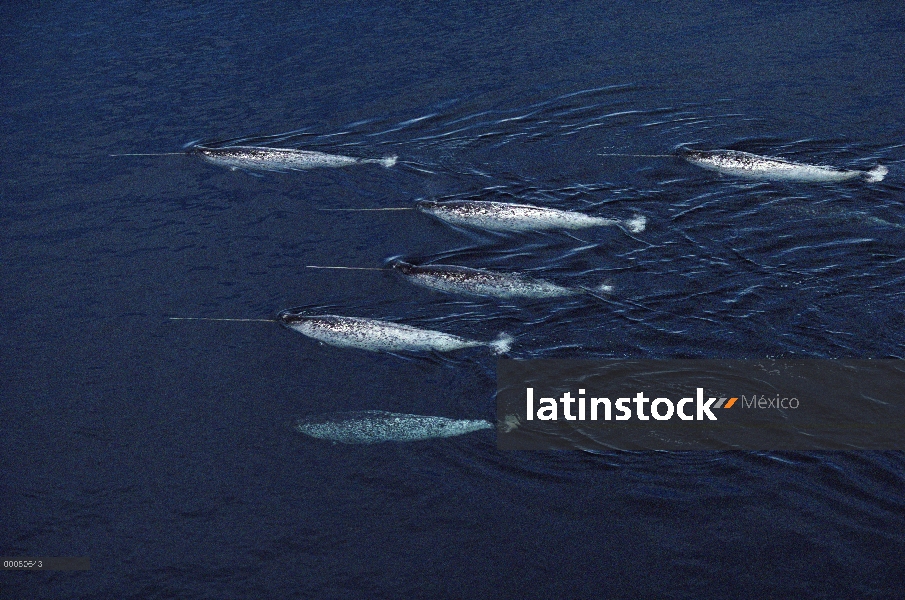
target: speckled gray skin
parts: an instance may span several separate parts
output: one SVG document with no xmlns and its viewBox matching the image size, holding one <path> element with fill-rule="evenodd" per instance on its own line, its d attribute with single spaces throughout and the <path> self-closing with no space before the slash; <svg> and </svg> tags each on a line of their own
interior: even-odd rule
<svg viewBox="0 0 905 600">
<path fill-rule="evenodd" d="M 419 210 L 452 224 L 475 227 L 489 230 L 519 232 L 559 229 L 578 229 L 604 226 L 623 225 L 632 232 L 643 231 L 646 220 L 641 216 L 625 222 L 615 219 L 590 216 L 580 213 L 530 205 L 485 201 L 430 201 L 424 200 L 415 204 Z"/>
<path fill-rule="evenodd" d="M 431 351 L 444 352 L 473 347 L 488 346 L 498 353 L 507 353 L 512 340 L 510 336 L 502 334 L 495 340 L 490 342 L 480 342 L 441 332 L 413 327 L 386 321 L 335 315 L 307 315 L 285 312 L 279 316 L 280 321 L 288 327 L 304 335 L 328 344 L 339 347 L 392 352 L 405 351 L 424 352 Z"/>
<path fill-rule="evenodd" d="M 366 444 L 393 441 L 416 441 L 457 436 L 480 430 L 494 428 L 490 422 L 482 420 L 456 420 L 443 417 L 425 416 L 377 411 L 357 411 L 346 413 L 336 413 L 298 420 L 295 429 L 301 433 L 315 438 L 349 444 Z"/>
<path fill-rule="evenodd" d="M 745 178 L 780 181 L 817 183 L 822 182 L 838 182 L 862 178 L 869 182 L 881 182 L 888 171 L 886 167 L 878 166 L 868 171 L 850 170 L 841 170 L 832 167 L 797 163 L 778 158 L 765 157 L 745 152 L 729 150 L 699 151 L 694 150 L 687 150 L 680 153 L 688 162 L 704 168 L 726 174 Z"/>
<path fill-rule="evenodd" d="M 510 299 L 519 298 L 548 298 L 568 296 L 585 293 L 584 289 L 563 287 L 547 281 L 516 273 L 502 273 L 478 269 L 448 265 L 436 265 L 418 266 L 402 261 L 394 261 L 390 266 L 415 284 L 445 292 Z"/>
<path fill-rule="evenodd" d="M 246 146 L 236 146 L 220 148 L 210 148 L 195 146 L 188 151 L 192 154 L 197 154 L 209 162 L 235 170 L 240 169 L 274 171 L 301 170 L 323 167 L 340 167 L 365 163 L 374 163 L 389 167 L 396 163 L 396 157 L 380 159 L 364 159 L 304 150 Z"/>
</svg>

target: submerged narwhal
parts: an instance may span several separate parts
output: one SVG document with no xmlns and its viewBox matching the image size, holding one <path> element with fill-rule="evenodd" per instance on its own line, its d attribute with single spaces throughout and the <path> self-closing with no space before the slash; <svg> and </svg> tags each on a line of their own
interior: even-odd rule
<svg viewBox="0 0 905 600">
<path fill-rule="evenodd" d="M 488 342 L 477 341 L 437 331 L 419 328 L 387 321 L 336 315 L 307 315 L 290 311 L 283 311 L 278 318 L 286 326 L 295 331 L 324 343 L 339 347 L 392 352 L 404 351 L 421 352 L 435 351 L 445 352 L 474 347 L 488 346 L 497 354 L 507 353 L 514 338 L 502 332 L 495 340 Z"/>
<path fill-rule="evenodd" d="M 295 424 L 296 431 L 315 438 L 348 444 L 368 444 L 393 441 L 416 441 L 457 436 L 480 430 L 494 428 L 490 422 L 483 420 L 459 420 L 442 417 L 395 413 L 375 410 L 335 413 L 300 419 Z"/>
<path fill-rule="evenodd" d="M 390 167 L 396 164 L 397 156 L 392 156 L 379 159 L 360 158 L 306 150 L 250 146 L 230 146 L 213 148 L 198 145 L 188 148 L 187 153 L 200 156 L 208 162 L 235 170 L 240 169 L 270 171 L 304 170 L 323 167 L 343 167 L 353 165 L 370 163 Z"/>
<path fill-rule="evenodd" d="M 888 171 L 887 167 L 879 165 L 869 170 L 844 170 L 828 166 L 814 165 L 794 162 L 779 158 L 769 157 L 733 150 L 714 150 L 710 151 L 682 149 L 679 155 L 689 162 L 703 168 L 729 175 L 752 179 L 810 183 L 829 183 L 860 179 L 870 182 L 878 182 L 883 180 Z"/>
<path fill-rule="evenodd" d="M 394 260 L 389 266 L 414 284 L 450 293 L 457 293 L 478 296 L 487 296 L 508 299 L 526 298 L 531 299 L 562 297 L 594 292 L 605 293 L 612 291 L 611 286 L 605 284 L 593 289 L 561 286 L 545 280 L 531 277 L 520 273 L 507 273 L 450 265 L 435 264 L 419 266 L 400 260 Z"/>
</svg>

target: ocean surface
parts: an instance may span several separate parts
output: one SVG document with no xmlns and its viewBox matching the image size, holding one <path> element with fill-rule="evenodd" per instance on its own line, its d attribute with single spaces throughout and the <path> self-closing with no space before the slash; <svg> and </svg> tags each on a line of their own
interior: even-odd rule
<svg viewBox="0 0 905 600">
<path fill-rule="evenodd" d="M 324 345 L 273 323 L 174 321 L 168 317 L 269 318 L 288 308 L 390 320 L 487 341 L 503 331 L 515 337 L 510 358 L 903 358 L 905 354 L 905 6 L 900 2 L 693 2 L 565 3 L 20 2 L 0 5 L 0 220 L 3 253 L 0 262 L 0 554 L 7 556 L 89 556 L 90 572 L 0 572 L 0 598 L 585 598 L 902 597 L 905 580 L 905 458 L 901 452 L 778 452 L 606 453 L 497 451 L 494 430 L 422 442 L 349 445 L 308 438 L 290 427 L 298 416 L 368 410 L 494 420 L 497 358 L 485 347 L 440 354 L 373 353 Z M 614 226 L 573 232 L 493 233 L 451 226 L 416 211 L 334 212 L 323 208 L 411 207 L 417 199 L 458 198 L 530 203 L 616 218 L 645 215 L 649 227 L 636 235 Z M 456 296 L 413 286 L 394 272 L 317 270 L 306 265 L 384 267 L 392 258 L 522 272 L 570 286 L 612 285 L 609 295 L 521 301 Z M 798 184 L 738 180 L 700 169 L 673 156 L 679 146 L 734 149 L 843 168 L 889 167 L 880 183 Z M 122 153 L 177 153 L 196 142 L 310 149 L 358 157 L 399 156 L 399 163 L 281 173 L 230 171 L 188 155 L 110 157 Z"/>
</svg>

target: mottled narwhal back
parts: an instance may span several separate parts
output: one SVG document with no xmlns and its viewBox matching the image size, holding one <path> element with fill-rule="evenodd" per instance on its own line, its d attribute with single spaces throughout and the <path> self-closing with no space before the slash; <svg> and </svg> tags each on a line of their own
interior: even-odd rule
<svg viewBox="0 0 905 600">
<path fill-rule="evenodd" d="M 493 427 L 490 422 L 482 420 L 459 420 L 442 417 L 405 414 L 375 410 L 371 411 L 339 412 L 299 419 L 295 425 L 296 431 L 314 438 L 348 444 L 369 444 L 394 441 L 406 442 L 458 436 Z"/>
<path fill-rule="evenodd" d="M 505 299 L 524 298 L 528 299 L 547 298 L 554 298 L 585 293 L 589 290 L 561 286 L 545 280 L 535 278 L 519 273 L 507 273 L 442 264 L 418 266 L 399 260 L 391 262 L 391 267 L 412 282 L 419 285 L 444 292 Z M 601 287 L 593 291 L 611 291 L 608 285 L 605 290 Z"/>
<path fill-rule="evenodd" d="M 678 153 L 687 161 L 703 168 L 725 174 L 750 179 L 810 183 L 829 183 L 860 179 L 870 182 L 881 182 L 889 171 L 885 166 L 880 165 L 865 171 L 840 169 L 828 166 L 799 163 L 780 158 L 763 156 L 737 150 L 696 150 L 681 148 Z"/>
<path fill-rule="evenodd" d="M 214 148 L 197 145 L 189 148 L 188 152 L 200 156 L 210 163 L 229 168 L 234 170 L 238 169 L 272 171 L 304 170 L 316 168 L 343 167 L 356 164 L 373 163 L 389 167 L 394 166 L 398 158 L 394 156 L 381 159 L 366 159 L 306 150 L 249 146 L 231 146 Z"/>
<path fill-rule="evenodd" d="M 458 200 L 446 201 L 422 200 L 416 203 L 417 209 L 452 224 L 479 228 L 493 231 L 516 232 L 525 232 L 558 229 L 570 230 L 606 226 L 623 226 L 629 231 L 636 233 L 644 230 L 646 225 L 645 217 L 637 215 L 630 219 L 623 221 L 617 219 L 592 216 L 582 213 L 532 205 L 476 200 Z"/>
<path fill-rule="evenodd" d="M 505 333 L 500 333 L 496 339 L 485 342 L 465 338 L 444 332 L 420 328 L 389 321 L 339 315 L 308 315 L 300 312 L 284 311 L 279 314 L 279 321 L 292 330 L 324 343 L 343 348 L 353 348 L 378 352 L 446 352 L 482 346 L 490 347 L 495 353 L 502 354 L 508 352 L 513 341 L 512 337 Z"/>
</svg>

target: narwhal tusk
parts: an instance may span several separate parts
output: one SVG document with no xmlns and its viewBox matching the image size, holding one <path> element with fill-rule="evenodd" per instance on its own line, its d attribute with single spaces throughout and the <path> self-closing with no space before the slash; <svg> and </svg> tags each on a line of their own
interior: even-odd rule
<svg viewBox="0 0 905 600">
<path fill-rule="evenodd" d="M 330 269 L 353 270 L 361 270 L 382 271 L 389 270 L 385 268 L 361 267 L 335 266 L 327 266 L 309 265 L 305 265 L 306 268 L 319 269 Z"/>
<path fill-rule="evenodd" d="M 162 156 L 181 155 L 185 155 L 185 152 L 172 152 L 168 153 L 134 153 L 112 154 L 108 155 L 111 157 L 136 156 Z"/>
<path fill-rule="evenodd" d="M 187 320 L 210 321 L 223 321 L 246 322 L 280 322 L 279 320 L 271 319 L 238 318 L 215 318 L 193 317 L 169 317 L 169 320 Z"/>
<path fill-rule="evenodd" d="M 336 209 L 318 209 L 321 211 L 335 212 L 340 211 L 353 211 L 357 212 L 364 211 L 393 211 L 412 210 L 416 209 L 413 207 L 390 207 L 386 208 L 352 208 L 342 209 L 344 208 Z"/>
<path fill-rule="evenodd" d="M 642 157 L 671 158 L 675 157 L 675 155 L 667 154 L 634 154 L 612 153 L 598 153 L 597 156 L 604 156 L 627 157 Z"/>
</svg>

